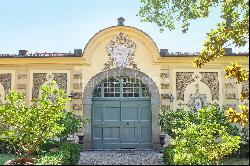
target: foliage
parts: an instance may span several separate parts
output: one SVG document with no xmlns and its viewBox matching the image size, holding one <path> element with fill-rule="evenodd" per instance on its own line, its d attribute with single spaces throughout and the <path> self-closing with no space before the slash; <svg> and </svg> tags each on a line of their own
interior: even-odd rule
<svg viewBox="0 0 250 166">
<path fill-rule="evenodd" d="M 18 157 L 12 154 L 1 154 L 0 152 L 0 165 L 4 165 L 5 162 L 9 160 L 15 159 Z"/>
<path fill-rule="evenodd" d="M 165 110 L 160 112 L 162 113 L 160 115 L 159 113 L 159 118 L 157 123 L 161 128 L 161 130 L 167 134 L 172 138 L 175 138 L 176 136 L 176 132 L 174 132 L 178 129 L 186 129 L 187 126 L 186 125 L 185 121 L 189 120 L 194 122 L 196 120 L 195 116 L 196 116 L 195 114 L 188 110 L 179 110 L 175 111 L 171 110 Z"/>
<path fill-rule="evenodd" d="M 169 153 L 173 151 L 168 149 L 167 156 L 173 156 L 173 158 L 168 158 L 168 160 L 173 161 L 173 164 L 181 165 L 206 164 L 219 164 L 223 157 L 231 153 L 239 148 L 240 136 L 234 136 L 229 133 L 230 129 L 225 117 L 223 117 L 217 106 L 211 105 L 210 106 L 199 109 L 197 113 L 194 117 L 195 120 L 187 118 L 183 118 L 183 126 L 186 126 L 186 128 L 179 128 L 174 130 L 176 136 L 172 139 L 171 144 L 173 147 L 174 154 Z"/>
<path fill-rule="evenodd" d="M 59 148 L 60 144 L 61 143 L 55 140 L 47 140 L 46 142 L 40 145 L 39 149 L 39 153 L 43 153 L 48 152 L 52 149 L 57 148 Z"/>
<path fill-rule="evenodd" d="M 235 83 L 242 83 L 244 81 L 249 80 L 249 72 L 246 70 L 241 68 L 243 67 L 236 62 L 233 62 L 231 66 L 228 66 L 224 69 L 225 71 L 226 78 L 231 78 L 236 79 L 237 82 Z"/>
<path fill-rule="evenodd" d="M 238 123 L 243 126 L 247 126 L 249 123 L 249 108 L 247 104 L 243 105 L 238 105 L 238 106 L 241 111 L 239 112 L 236 110 L 232 108 L 229 108 L 227 111 L 228 120 L 232 123 Z M 249 80 L 249 72 L 246 70 L 242 69 L 242 66 L 238 64 L 236 63 L 238 62 L 236 62 L 232 63 L 232 66 L 225 67 L 226 76 L 227 78 L 231 78 L 236 79 L 236 83 L 242 83 Z M 240 96 L 240 100 L 243 101 L 249 101 L 249 91 L 242 91 Z"/>
<path fill-rule="evenodd" d="M 154 23 L 159 26 L 161 31 L 165 29 L 171 30 L 175 29 L 175 24 L 179 25 L 181 21 L 182 29 L 183 33 L 187 32 L 190 25 L 190 20 L 196 20 L 202 18 L 208 18 L 211 11 L 216 8 L 220 8 L 220 12 L 221 22 L 218 23 L 216 29 L 211 29 L 210 33 L 208 33 L 204 43 L 204 47 L 199 57 L 195 59 L 194 64 L 199 67 L 225 54 L 225 48 L 227 44 L 232 43 L 236 47 L 242 47 L 246 45 L 249 41 L 249 0 L 223 0 L 225 1 L 212 0 L 208 1 L 204 0 L 196 0 L 198 1 L 190 0 L 140 0 L 142 2 L 143 6 L 140 8 L 139 15 L 142 21 Z"/>
<path fill-rule="evenodd" d="M 247 106 L 243 105 L 239 105 L 239 107 L 242 111 L 241 112 L 237 112 L 237 110 L 232 109 L 234 108 L 229 108 L 227 111 L 228 121 L 232 123 L 238 123 L 242 125 L 243 126 L 244 126 L 248 125 L 249 121 L 249 108 Z"/>
<path fill-rule="evenodd" d="M 78 118 L 74 113 L 70 112 L 63 112 L 62 115 L 61 120 L 60 118 L 59 124 L 63 124 L 65 129 L 57 136 L 62 140 L 60 141 L 66 141 L 69 136 L 74 134 L 75 133 L 80 132 L 80 129 L 89 121 L 87 120 L 81 120 L 79 116 Z"/>
<path fill-rule="evenodd" d="M 164 146 L 163 153 L 163 160 L 166 166 L 167 165 L 174 165 L 174 160 L 173 162 L 174 154 L 174 146 L 173 145 L 169 145 L 165 147 Z"/>
<path fill-rule="evenodd" d="M 76 165 L 79 159 L 80 153 L 80 147 L 78 144 L 74 143 L 64 142 L 65 143 L 61 143 L 58 151 L 46 153 L 43 155 L 42 155 L 39 157 L 37 165 Z"/>
<path fill-rule="evenodd" d="M 161 111 L 161 114 L 159 115 L 158 124 L 160 126 L 162 131 L 169 135 L 171 138 L 175 138 L 177 134 L 176 132 L 178 129 L 180 130 L 184 129 L 183 130 L 187 128 L 187 125 L 186 121 L 189 121 L 195 124 L 200 124 L 202 120 L 203 119 L 198 118 L 198 114 L 190 111 L 188 110 L 183 109 L 175 111 L 171 110 Z M 218 105 L 214 105 L 217 111 L 213 113 L 214 116 L 210 118 L 214 119 L 212 120 L 215 121 L 221 126 L 226 126 L 226 130 L 229 134 L 234 135 L 239 135 L 239 129 L 234 125 L 232 125 L 228 122 L 227 117 L 224 112 L 224 109 L 220 110 L 220 109 Z"/>
<path fill-rule="evenodd" d="M 240 133 L 241 139 L 240 148 L 236 151 L 227 157 L 228 158 L 236 157 L 239 158 L 249 158 L 249 128 L 248 126 L 243 128 L 242 128 Z"/>
<path fill-rule="evenodd" d="M 6 141 L 2 140 L 0 142 L 0 154 L 3 153 L 14 153 L 14 149 L 15 149 L 13 146 L 13 145 Z"/>
<path fill-rule="evenodd" d="M 220 15 L 221 21 L 218 23 L 216 28 L 211 30 L 204 41 L 203 48 L 198 58 L 195 58 L 193 64 L 197 67 L 201 67 L 207 63 L 213 61 L 217 58 L 225 55 L 225 49 L 228 45 L 232 45 L 236 47 L 245 47 L 249 42 L 249 0 L 225 0 L 221 1 L 217 0 L 209 0 L 211 1 L 202 0 L 140 0 L 143 5 L 140 9 L 139 14 L 142 21 L 154 23 L 160 27 L 160 31 L 167 29 L 171 30 L 175 29 L 175 24 L 180 25 L 179 22 L 181 22 L 183 33 L 187 32 L 190 25 L 190 21 L 208 17 L 211 11 L 216 8 L 220 8 Z M 235 61 L 232 66 L 228 66 L 224 69 L 228 78 L 235 78 L 239 84 L 243 81 L 249 80 L 249 72 L 241 68 Z M 249 120 L 247 115 L 249 114 L 249 108 L 245 104 L 245 107 L 239 106 L 243 113 L 237 113 L 237 111 L 233 109 L 228 110 L 229 121 L 240 123 L 242 126 L 247 125 Z M 249 100 L 249 93 L 245 92 L 241 92 L 241 100 L 245 99 Z"/>
<path fill-rule="evenodd" d="M 31 154 L 39 150 L 39 146 L 45 142 L 49 139 L 52 139 L 59 134 L 64 130 L 64 124 L 59 124 L 58 122 L 62 115 L 62 110 L 64 110 L 66 106 L 67 101 L 69 101 L 64 91 L 59 89 L 59 90 L 52 88 L 55 83 L 53 82 L 47 86 L 41 87 L 42 94 L 41 98 L 33 99 L 33 106 L 27 107 L 23 101 L 24 97 L 21 93 L 12 91 L 7 95 L 6 99 L 7 99 L 6 103 L 0 106 L 0 123 L 8 127 L 5 129 L 0 131 L 1 139 L 8 141 L 11 144 L 17 145 L 16 153 Z"/>
</svg>

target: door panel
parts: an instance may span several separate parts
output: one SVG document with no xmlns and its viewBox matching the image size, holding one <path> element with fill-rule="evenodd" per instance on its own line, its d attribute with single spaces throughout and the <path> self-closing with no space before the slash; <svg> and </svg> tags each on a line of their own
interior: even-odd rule
<svg viewBox="0 0 250 166">
<path fill-rule="evenodd" d="M 151 148 L 151 136 L 151 111 L 150 100 L 124 100 L 93 100 L 92 125 L 92 149 L 116 149 L 127 148 L 146 149 Z"/>
</svg>

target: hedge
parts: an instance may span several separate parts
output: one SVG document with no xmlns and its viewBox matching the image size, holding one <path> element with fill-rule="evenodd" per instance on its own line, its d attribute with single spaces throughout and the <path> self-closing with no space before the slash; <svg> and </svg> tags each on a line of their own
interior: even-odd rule
<svg viewBox="0 0 250 166">
<path fill-rule="evenodd" d="M 64 142 L 65 143 L 61 143 L 58 150 L 53 152 L 49 152 L 42 155 L 38 157 L 38 161 L 36 165 L 76 165 L 79 159 L 80 155 L 80 148 L 79 144 L 74 143 Z"/>
</svg>

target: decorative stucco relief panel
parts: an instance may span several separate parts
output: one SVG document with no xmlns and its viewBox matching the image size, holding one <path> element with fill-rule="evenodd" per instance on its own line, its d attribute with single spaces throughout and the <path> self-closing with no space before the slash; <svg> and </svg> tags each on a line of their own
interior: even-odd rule
<svg viewBox="0 0 250 166">
<path fill-rule="evenodd" d="M 114 66 L 122 68 L 129 66 L 136 70 L 138 70 L 137 65 L 134 61 L 134 53 L 136 49 L 136 44 L 131 40 L 129 38 L 126 34 L 122 33 L 119 33 L 109 42 L 106 48 L 108 53 L 109 58 L 108 62 L 104 64 L 104 70 L 110 69 L 113 65 Z"/>
<path fill-rule="evenodd" d="M 192 77 L 192 76 L 194 72 L 177 72 L 176 75 L 176 92 L 177 100 L 184 100 L 184 92 L 188 84 L 189 84 L 195 81 Z"/>
<path fill-rule="evenodd" d="M 242 91 L 245 92 L 249 92 L 249 80 L 242 82 Z"/>
<path fill-rule="evenodd" d="M 53 80 L 56 81 L 57 84 L 60 89 L 64 89 L 66 93 L 67 91 L 67 73 L 52 73 L 52 75 L 51 75 L 47 73 L 33 73 L 33 82 L 32 95 L 32 99 L 35 98 L 39 97 L 39 92 L 40 88 L 45 82 L 49 81 L 49 82 Z"/>
<path fill-rule="evenodd" d="M 203 72 L 193 70 L 189 70 L 185 72 L 181 70 L 177 70 L 175 74 L 175 90 L 174 95 L 175 93 L 174 109 L 179 109 L 184 107 L 188 107 L 190 109 L 195 111 L 196 110 L 202 106 L 204 106 L 208 104 L 209 103 L 220 103 L 221 95 L 220 97 L 221 87 L 220 82 L 219 71 L 212 70 L 202 71 Z"/>
<path fill-rule="evenodd" d="M 0 82 L 2 85 L 4 89 L 6 95 L 8 93 L 11 88 L 11 82 L 12 74 L 10 73 L 0 73 Z"/>
<path fill-rule="evenodd" d="M 12 74 L 10 73 L 0 73 L 0 104 L 2 104 L 5 99 L 6 95 L 9 91 L 11 88 Z"/>
<path fill-rule="evenodd" d="M 212 96 L 212 100 L 219 100 L 219 84 L 218 73 L 216 72 L 200 72 L 201 76 L 202 74 L 201 82 L 204 82 L 210 89 Z"/>
<path fill-rule="evenodd" d="M 64 89 L 66 93 L 67 91 L 67 81 L 68 83 L 67 77 L 67 73 L 51 73 L 54 75 L 54 79 L 58 85 L 60 89 Z"/>
</svg>

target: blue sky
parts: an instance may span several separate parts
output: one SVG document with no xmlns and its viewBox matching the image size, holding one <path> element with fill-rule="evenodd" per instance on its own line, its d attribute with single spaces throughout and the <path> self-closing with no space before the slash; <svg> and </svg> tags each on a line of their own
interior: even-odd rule
<svg viewBox="0 0 250 166">
<path fill-rule="evenodd" d="M 151 36 L 159 48 L 167 48 L 171 52 L 179 51 L 184 52 L 194 52 L 202 50 L 202 44 L 207 32 L 209 32 L 211 27 L 215 27 L 216 23 L 219 19 L 219 12 L 217 11 L 212 12 L 209 19 L 200 20 L 192 22 L 188 33 L 183 34 L 179 28 L 173 31 L 166 30 L 162 33 L 159 32 L 159 28 L 155 25 L 150 23 L 140 22 L 140 18 L 136 14 L 138 13 L 141 3 L 137 0 L 1 0 L 0 5 L 0 53 L 18 53 L 18 49 L 26 49 L 32 52 L 69 52 L 76 48 L 81 48 L 83 49 L 92 36 L 102 29 L 112 26 L 117 25 L 117 18 L 121 16 L 126 18 L 125 25 L 132 26 L 142 30 Z M 248 47 L 239 49 L 234 48 L 233 52 L 248 51 Z"/>
</svg>

